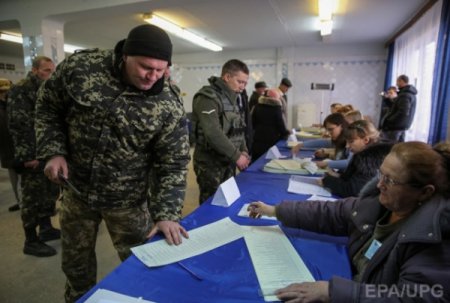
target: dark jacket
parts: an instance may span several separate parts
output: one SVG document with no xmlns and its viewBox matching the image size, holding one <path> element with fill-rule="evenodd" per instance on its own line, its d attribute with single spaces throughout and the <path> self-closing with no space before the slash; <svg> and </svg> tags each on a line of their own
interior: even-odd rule
<svg viewBox="0 0 450 303">
<path fill-rule="evenodd" d="M 380 129 L 387 131 L 404 130 L 409 129 L 413 121 L 416 107 L 416 97 L 417 91 L 415 87 L 411 85 L 408 85 L 402 88 L 401 88 L 396 99 L 394 99 L 392 106 L 383 118 L 381 122 Z"/>
<path fill-rule="evenodd" d="M 323 183 L 324 187 L 329 188 L 332 193 L 341 197 L 357 196 L 360 191 L 367 182 L 376 176 L 377 171 L 381 165 L 385 157 L 390 151 L 392 144 L 384 143 L 377 143 L 369 146 L 364 150 L 353 155 L 345 171 L 338 177 L 327 175 L 323 178 Z"/>
<path fill-rule="evenodd" d="M 330 281 L 330 292 L 331 302 L 354 302 L 371 303 L 401 302 L 395 293 L 386 291 L 386 287 L 398 293 L 404 290 L 404 296 L 402 302 L 426 302 L 449 302 L 450 298 L 450 239 L 450 201 L 439 195 L 435 195 L 414 212 L 400 228 L 385 239 L 382 245 L 369 262 L 361 278 L 361 283 L 338 277 L 333 277 Z M 377 221 L 389 211 L 379 203 L 379 191 L 376 187 L 376 178 L 363 189 L 359 198 L 353 197 L 333 202 L 283 202 L 276 207 L 277 218 L 286 226 L 339 236 L 348 236 L 348 253 L 351 260 L 360 249 L 371 237 Z M 376 285 L 385 290 L 376 295 L 374 288 Z M 429 290 L 421 292 L 424 298 L 420 298 L 418 292 L 421 287 Z M 410 291 L 416 298 L 409 298 L 406 291 Z M 356 270 L 352 267 L 354 275 Z"/>
<path fill-rule="evenodd" d="M 254 90 L 249 100 L 249 108 L 250 112 L 252 111 L 254 107 L 258 104 L 258 100 L 261 95 L 260 95 L 255 91 Z"/>
<path fill-rule="evenodd" d="M 252 121 L 254 130 L 252 152 L 252 159 L 256 160 L 281 139 L 285 139 L 289 135 L 289 131 L 286 129 L 282 115 L 281 105 L 280 101 L 267 97 L 259 97 L 259 103 L 254 108 L 252 114 Z"/>
<path fill-rule="evenodd" d="M 14 155 L 14 146 L 13 141 L 9 132 L 7 120 L 7 111 L 6 107 L 7 105 L 6 101 L 0 100 L 0 151 L 1 167 L 10 169 L 13 167 Z"/>
</svg>

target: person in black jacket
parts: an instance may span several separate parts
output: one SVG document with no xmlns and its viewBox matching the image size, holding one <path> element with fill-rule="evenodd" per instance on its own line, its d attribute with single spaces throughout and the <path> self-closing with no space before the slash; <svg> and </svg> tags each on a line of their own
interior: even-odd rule
<svg viewBox="0 0 450 303">
<path fill-rule="evenodd" d="M 397 78 L 397 85 L 399 89 L 398 96 L 394 100 L 391 108 L 380 121 L 380 128 L 382 131 L 382 138 L 396 142 L 404 142 L 405 138 L 405 131 L 409 129 L 413 121 L 416 107 L 416 101 L 417 89 L 413 86 L 409 84 L 409 79 L 406 75 L 402 75 Z"/>
<path fill-rule="evenodd" d="M 252 161 L 256 160 L 266 152 L 266 151 L 280 140 L 287 138 L 289 132 L 286 128 L 282 115 L 281 100 L 281 95 L 277 89 L 271 89 L 266 91 L 265 95 L 260 97 L 258 103 L 254 108 L 252 114 L 252 120 L 254 132 L 252 150 Z"/>
<path fill-rule="evenodd" d="M 338 174 L 330 170 L 321 181 L 323 186 L 330 189 L 333 194 L 343 197 L 357 196 L 362 187 L 370 180 L 375 177 L 378 169 L 386 156 L 390 151 L 392 144 L 384 143 L 377 143 L 379 138 L 379 133 L 372 123 L 366 120 L 360 120 L 352 123 L 345 131 L 345 137 L 347 142 L 347 146 L 353 154 L 353 156 L 347 168 L 342 174 Z"/>
</svg>

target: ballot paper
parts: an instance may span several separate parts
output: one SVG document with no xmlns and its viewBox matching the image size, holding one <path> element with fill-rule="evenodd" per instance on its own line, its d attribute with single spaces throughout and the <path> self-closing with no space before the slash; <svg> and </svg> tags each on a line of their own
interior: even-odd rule
<svg viewBox="0 0 450 303">
<path fill-rule="evenodd" d="M 245 204 L 244 204 L 240 211 L 239 210 L 238 216 L 245 217 L 249 217 L 249 211 L 247 210 L 250 204 L 251 203 L 247 203 Z M 276 220 L 275 221 L 277 220 L 276 217 L 263 216 L 258 219 Z"/>
<path fill-rule="evenodd" d="M 243 237 L 243 230 L 239 225 L 231 221 L 229 217 L 189 231 L 189 239 L 183 238 L 181 245 L 169 245 L 164 239 L 132 248 L 133 254 L 146 265 L 150 267 L 160 266 L 172 263 L 201 254 Z"/>
<path fill-rule="evenodd" d="M 316 195 L 312 195 L 311 197 L 306 200 L 311 201 L 333 201 L 331 202 L 337 201 L 337 199 L 329 197 L 325 197 Z"/>
<path fill-rule="evenodd" d="M 312 275 L 282 230 L 277 226 L 262 226 L 246 227 L 244 237 L 258 280 L 260 287 L 260 293 L 266 301 L 279 301 L 273 293 L 278 289 L 285 287 L 293 283 L 307 282 L 311 282 L 315 281 Z"/>
<path fill-rule="evenodd" d="M 321 186 L 317 185 L 317 181 L 319 178 L 299 176 L 298 175 L 294 175 L 290 177 L 287 191 L 291 193 L 303 194 L 312 195 L 316 195 L 330 197 L 331 193 Z"/>
<path fill-rule="evenodd" d="M 98 289 L 84 302 L 87 303 L 154 303 L 154 301 L 150 301 L 142 299 L 141 297 L 137 298 L 125 295 L 108 290 L 104 289 Z"/>
</svg>

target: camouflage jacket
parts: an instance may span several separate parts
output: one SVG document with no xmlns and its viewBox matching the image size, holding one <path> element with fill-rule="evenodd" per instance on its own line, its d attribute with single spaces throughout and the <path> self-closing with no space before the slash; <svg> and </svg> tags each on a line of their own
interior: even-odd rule
<svg viewBox="0 0 450 303">
<path fill-rule="evenodd" d="M 182 102 L 167 82 L 163 80 L 159 81 L 160 87 L 159 91 L 142 91 L 126 84 L 122 79 L 122 54 L 111 51 L 102 51 L 94 49 L 75 53 L 58 65 L 56 71 L 38 93 L 36 128 L 38 158 L 47 160 L 56 155 L 64 155 L 69 165 L 69 178 L 81 193 L 78 198 L 94 208 L 124 208 L 133 207 L 148 201 L 153 221 L 170 220 L 179 220 L 185 191 L 187 167 L 189 160 L 189 147 L 186 117 Z M 154 191 L 150 194 L 150 185 Z"/>
<path fill-rule="evenodd" d="M 192 122 L 198 147 L 216 152 L 211 154 L 233 163 L 237 161 L 242 151 L 246 151 L 245 136 L 245 123 L 237 105 L 237 94 L 230 90 L 221 78 L 213 77 L 208 78 L 210 85 L 202 87 L 195 95 L 193 101 L 193 107 Z"/>
<path fill-rule="evenodd" d="M 35 122 L 35 107 L 37 96 L 37 92 L 42 82 L 39 78 L 30 72 L 29 72 L 27 77 L 11 88 L 11 89 L 8 93 L 7 107 L 8 117 L 8 125 L 9 131 L 13 140 L 15 151 L 15 162 L 23 163 L 24 162 L 36 159 L 36 153 Z"/>
</svg>

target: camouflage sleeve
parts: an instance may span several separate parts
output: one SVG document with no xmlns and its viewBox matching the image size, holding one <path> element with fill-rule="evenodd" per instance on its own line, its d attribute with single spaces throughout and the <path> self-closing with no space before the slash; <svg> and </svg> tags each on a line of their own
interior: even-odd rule
<svg viewBox="0 0 450 303">
<path fill-rule="evenodd" d="M 153 160 L 152 182 L 154 192 L 151 193 L 149 207 L 152 218 L 155 222 L 164 220 L 179 221 L 181 217 L 181 212 L 185 195 L 187 168 L 188 163 L 190 159 L 189 152 L 189 142 L 186 116 L 182 105 L 180 104 L 170 115 L 162 129 L 162 132 L 155 141 L 153 148 L 154 155 Z"/>
<path fill-rule="evenodd" d="M 65 85 L 64 77 L 65 69 L 65 60 L 57 68 L 55 72 L 50 79 L 45 82 L 41 87 L 38 92 L 36 107 L 35 129 L 36 133 L 36 153 L 38 159 L 47 160 L 56 155 L 67 155 L 65 124 L 64 121 L 64 109 L 66 105 L 64 89 Z"/>
<path fill-rule="evenodd" d="M 35 100 L 29 98 L 35 98 L 36 92 L 32 92 L 25 86 L 19 85 L 12 88 L 8 96 L 7 106 L 8 118 L 8 125 L 11 136 L 13 140 L 15 151 L 15 160 L 22 163 L 36 159 L 35 139 L 34 124 L 34 108 Z"/>
<path fill-rule="evenodd" d="M 218 102 L 215 101 L 202 94 L 197 94 L 193 103 L 193 110 L 197 115 L 199 122 L 199 126 L 202 130 L 208 144 L 212 149 L 218 153 L 226 156 L 234 162 L 238 160 L 240 155 L 240 152 L 223 132 L 219 117 L 219 109 Z"/>
</svg>

